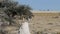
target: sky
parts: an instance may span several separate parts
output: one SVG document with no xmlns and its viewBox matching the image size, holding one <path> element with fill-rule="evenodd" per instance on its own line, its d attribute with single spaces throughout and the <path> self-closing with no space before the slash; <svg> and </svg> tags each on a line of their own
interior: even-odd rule
<svg viewBox="0 0 60 34">
<path fill-rule="evenodd" d="M 47 9 L 52 10 L 59 10 L 60 12 L 60 0 L 16 0 L 20 3 L 18 4 L 23 4 L 28 5 L 34 10 L 49 10 Z"/>
</svg>

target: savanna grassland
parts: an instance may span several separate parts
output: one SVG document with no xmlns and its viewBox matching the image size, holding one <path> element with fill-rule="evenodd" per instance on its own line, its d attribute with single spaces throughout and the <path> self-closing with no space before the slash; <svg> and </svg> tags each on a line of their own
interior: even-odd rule
<svg viewBox="0 0 60 34">
<path fill-rule="evenodd" d="M 42 32 L 45 33 L 43 32 L 48 33 L 55 33 L 60 32 L 60 13 L 34 13 L 34 16 L 30 23 L 30 29 L 32 34 L 34 34 L 38 32 Z"/>
</svg>

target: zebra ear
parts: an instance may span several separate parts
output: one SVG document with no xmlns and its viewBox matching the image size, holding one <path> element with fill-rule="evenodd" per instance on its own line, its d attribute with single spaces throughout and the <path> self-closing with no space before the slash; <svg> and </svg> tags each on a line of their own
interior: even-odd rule
<svg viewBox="0 0 60 34">
<path fill-rule="evenodd" d="M 30 19 L 29 17 L 27 20 L 28 22 L 32 20 Z"/>
<path fill-rule="evenodd" d="M 28 22 L 29 21 L 32 19 L 28 18 Z"/>
</svg>

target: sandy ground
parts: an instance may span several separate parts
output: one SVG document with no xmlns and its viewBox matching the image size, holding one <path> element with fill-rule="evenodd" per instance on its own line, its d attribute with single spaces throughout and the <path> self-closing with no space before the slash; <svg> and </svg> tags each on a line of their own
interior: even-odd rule
<svg viewBox="0 0 60 34">
<path fill-rule="evenodd" d="M 48 32 L 53 33 L 51 32 L 57 33 L 55 32 L 60 32 L 60 17 L 59 13 L 38 13 L 40 14 L 37 13 L 35 14 L 34 15 L 34 16 L 30 23 L 29 22 L 30 26 L 30 30 L 32 34 L 33 34 L 39 31 L 41 32 L 42 31 Z"/>
</svg>

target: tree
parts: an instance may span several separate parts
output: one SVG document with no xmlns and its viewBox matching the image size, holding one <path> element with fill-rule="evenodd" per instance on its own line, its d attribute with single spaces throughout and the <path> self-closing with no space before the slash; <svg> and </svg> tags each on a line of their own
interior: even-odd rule
<svg viewBox="0 0 60 34">
<path fill-rule="evenodd" d="M 8 21 L 9 21 L 11 26 L 12 22 L 15 22 L 13 20 L 14 16 L 18 15 L 16 16 L 20 16 L 21 20 L 22 19 L 25 18 L 27 20 L 30 18 L 31 19 L 33 15 L 31 11 L 30 12 L 31 8 L 29 6 L 25 5 L 18 5 L 18 2 L 12 2 L 8 0 L 7 0 L 0 2 L 0 8 L 3 8 L 4 9 L 4 13 L 10 18 L 5 18 L 7 22 Z M 21 17 L 22 17 L 23 18 L 21 18 Z"/>
</svg>

